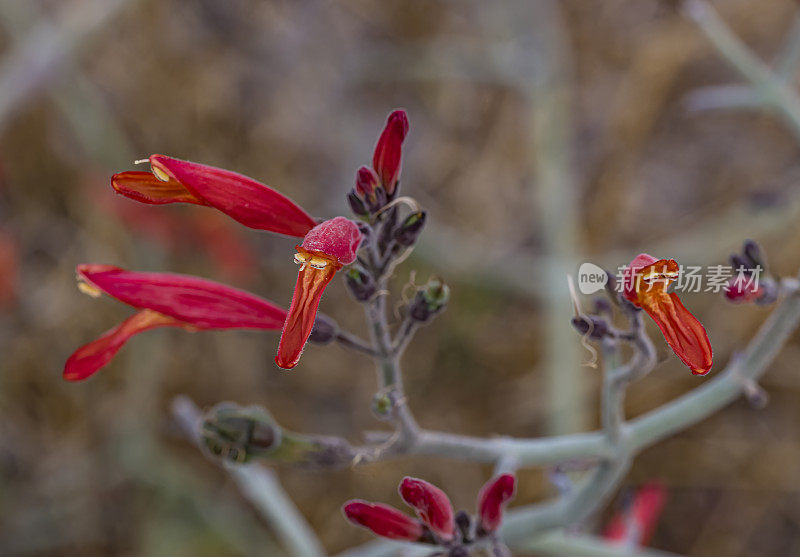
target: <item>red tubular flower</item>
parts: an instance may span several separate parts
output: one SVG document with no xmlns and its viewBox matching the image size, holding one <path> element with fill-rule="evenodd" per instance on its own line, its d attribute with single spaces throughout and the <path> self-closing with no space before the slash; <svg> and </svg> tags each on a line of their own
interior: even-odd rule
<svg viewBox="0 0 800 557">
<path fill-rule="evenodd" d="M 516 477 L 511 474 L 503 474 L 489 481 L 481 488 L 478 498 L 478 516 L 480 521 L 479 526 L 484 532 L 494 532 L 500 526 L 504 509 L 507 504 L 514 496 Z"/>
<path fill-rule="evenodd" d="M 291 305 L 284 326 L 275 362 L 281 368 L 290 369 L 296 366 L 312 329 L 322 294 L 336 272 L 343 266 L 354 262 L 361 239 L 361 234 L 355 223 L 343 217 L 337 217 L 319 224 L 306 235 L 301 245 L 296 248 L 295 262 L 301 265 Z"/>
<path fill-rule="evenodd" d="M 107 364 L 131 336 L 150 329 L 167 326 L 181 327 L 187 330 L 252 329 L 276 330 L 281 328 L 286 316 L 285 310 L 266 300 L 249 293 L 211 281 L 186 275 L 127 271 L 114 266 L 88 264 L 77 267 L 81 290 L 92 295 L 99 295 L 103 292 L 135 308 L 140 311 L 96 340 L 80 348 L 67 359 L 63 378 L 72 381 L 85 379 Z"/>
<path fill-rule="evenodd" d="M 451 541 L 454 536 L 454 515 L 452 506 L 448 497 L 442 490 L 430 483 L 420 479 L 405 476 L 399 487 L 399 492 L 404 501 L 415 510 L 420 519 L 436 534 L 444 541 Z"/>
<path fill-rule="evenodd" d="M 666 499 L 666 489 L 663 484 L 656 482 L 649 482 L 638 489 L 629 507 L 613 516 L 604 530 L 603 537 L 610 541 L 626 542 L 632 539 L 639 545 L 643 546 L 648 544 L 654 533 Z"/>
<path fill-rule="evenodd" d="M 384 188 L 390 196 L 394 193 L 399 177 L 401 169 L 402 151 L 402 144 L 409 129 L 409 124 L 407 116 L 404 110 L 395 110 L 389 115 L 386 125 L 377 142 L 373 157 L 373 167 L 377 173 Z"/>
<path fill-rule="evenodd" d="M 301 267 L 291 307 L 284 326 L 276 362 L 282 368 L 290 369 L 297 365 L 303 348 L 311 332 L 322 293 L 338 269 L 354 261 L 361 238 L 358 226 L 341 216 L 317 225 L 307 213 L 285 196 L 254 180 L 240 174 L 200 164 L 158 155 L 151 155 L 150 160 L 152 172 L 124 172 L 113 176 L 112 185 L 118 193 L 145 203 L 158 204 L 181 202 L 209 206 L 217 209 L 248 227 L 304 238 L 295 257 Z"/>
<path fill-rule="evenodd" d="M 217 209 L 248 227 L 298 237 L 302 237 L 317 224 L 306 212 L 287 197 L 251 178 L 234 172 L 196 163 L 154 154 L 149 157 L 152 172 L 130 171 L 115 174 L 112 178 L 112 187 L 120 194 L 143 203 L 162 204 L 181 202 L 209 206 Z"/>
<path fill-rule="evenodd" d="M 637 307 L 643 308 L 656 323 L 670 346 L 678 357 L 690 368 L 695 375 L 706 375 L 712 366 L 712 349 L 706 331 L 700 322 L 685 308 L 676 294 L 667 292 L 667 286 L 678 277 L 679 265 L 673 260 L 659 260 L 647 254 L 639 254 L 625 270 L 623 296 Z"/>
<path fill-rule="evenodd" d="M 418 541 L 423 537 L 424 531 L 423 525 L 419 521 L 408 516 L 391 506 L 359 500 L 351 500 L 342 507 L 343 512 L 348 520 L 357 525 L 367 528 L 377 535 L 399 541 Z"/>
</svg>

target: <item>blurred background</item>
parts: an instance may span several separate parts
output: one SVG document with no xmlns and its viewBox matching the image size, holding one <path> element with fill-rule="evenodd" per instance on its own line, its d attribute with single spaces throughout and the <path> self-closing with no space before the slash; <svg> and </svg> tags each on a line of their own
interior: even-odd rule
<svg viewBox="0 0 800 557">
<path fill-rule="evenodd" d="M 60 375 L 69 353 L 130 315 L 131 309 L 110 299 L 84 297 L 75 287 L 74 266 L 84 262 L 115 264 L 126 268 L 191 273 L 246 288 L 280 303 L 289 303 L 296 273 L 292 240 L 248 230 L 212 211 L 192 206 L 146 207 L 113 195 L 109 176 L 156 152 L 240 171 L 277 188 L 318 216 L 343 215 L 357 166 L 368 163 L 388 111 L 403 106 L 411 118 L 401 188 L 429 211 L 429 224 L 416 253 L 399 268 L 394 287 L 440 274 L 453 288 L 449 310 L 420 332 L 404 362 L 409 401 L 422 426 L 465 434 L 535 436 L 596 428 L 599 373 L 568 324 L 572 309 L 564 276 L 586 260 L 615 269 L 643 250 L 688 265 L 723 264 L 746 236 L 761 241 L 776 274 L 793 274 L 800 264 L 799 103 L 794 96 L 800 28 L 796 3 L 790 0 L 730 0 L 711 4 L 736 35 L 791 94 L 779 106 L 754 94 L 732 63 L 743 59 L 716 49 L 701 21 L 674 2 L 643 0 L 497 2 L 314 0 L 0 0 L 0 555 L 282 556 L 276 537 L 224 473 L 180 434 L 170 415 L 170 400 L 183 392 L 204 408 L 222 400 L 263 405 L 288 429 L 360 439 L 361 432 L 380 427 L 369 411 L 376 381 L 370 360 L 335 347 L 310 347 L 294 373 L 274 367 L 277 333 L 152 331 L 135 338 L 106 369 L 85 383 L 69 384 Z M 757 411 L 741 400 L 699 425 L 648 450 L 637 459 L 621 494 L 588 529 L 599 529 L 627 490 L 655 478 L 667 484 L 668 501 L 651 546 L 692 556 L 791 555 L 800 551 L 800 384 L 795 368 L 800 349 L 796 336 L 762 381 L 771 403 Z M 457 507 L 470 509 L 490 467 L 437 459 L 406 458 L 333 473 L 278 469 L 283 485 L 332 553 L 371 538 L 343 521 L 338 507 L 353 496 L 399 504 L 395 486 L 403 475 L 421 476 L 443 487 Z M 729 306 L 720 295 L 698 293 L 683 298 L 708 329 L 716 353 L 713 374 L 751 337 L 769 309 Z M 655 335 L 663 364 L 629 392 L 627 414 L 634 417 L 700 384 Z M 321 310 L 363 335 L 362 312 L 338 281 L 328 289 Z M 544 470 L 521 470 L 517 504 L 554 496 Z"/>
</svg>

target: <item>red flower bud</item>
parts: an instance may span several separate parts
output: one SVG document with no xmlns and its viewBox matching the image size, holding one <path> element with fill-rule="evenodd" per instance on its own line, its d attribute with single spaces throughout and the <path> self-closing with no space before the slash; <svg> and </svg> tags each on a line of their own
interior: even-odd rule
<svg viewBox="0 0 800 557">
<path fill-rule="evenodd" d="M 359 500 L 353 500 L 346 503 L 342 509 L 347 519 L 353 523 L 371 530 L 374 534 L 394 540 L 405 541 L 418 541 L 423 537 L 424 531 L 423 525 L 419 521 L 408 516 L 391 506 Z"/>
<path fill-rule="evenodd" d="M 659 327 L 666 340 L 675 353 L 692 371 L 696 375 L 706 375 L 712 366 L 712 349 L 706 331 L 700 322 L 684 307 L 676 293 L 668 293 L 667 288 L 671 282 L 677 278 L 679 273 L 678 264 L 673 260 L 658 260 L 647 254 L 639 254 L 626 269 L 624 275 L 623 293 L 626 299 L 636 306 L 644 309 Z"/>
<path fill-rule="evenodd" d="M 401 171 L 402 153 L 402 144 L 408 132 L 409 124 L 405 110 L 395 110 L 389 116 L 385 127 L 376 145 L 373 157 L 373 167 L 377 173 L 384 188 L 389 195 L 393 195 Z"/>
<path fill-rule="evenodd" d="M 416 511 L 420 519 L 436 534 L 445 541 L 453 540 L 454 535 L 454 515 L 452 506 L 447 496 L 442 490 L 426 481 L 417 478 L 405 477 L 399 487 L 399 492 L 404 501 Z"/>
<path fill-rule="evenodd" d="M 356 179 L 356 190 L 362 199 L 368 199 L 374 201 L 374 194 L 375 190 L 380 184 L 380 179 L 373 169 L 366 166 L 363 166 L 358 169 Z"/>
<path fill-rule="evenodd" d="M 515 476 L 511 474 L 503 474 L 486 483 L 480 490 L 478 498 L 478 514 L 480 522 L 479 527 L 486 532 L 494 532 L 501 525 L 503 511 L 508 502 L 513 498 L 515 487 Z"/>
</svg>

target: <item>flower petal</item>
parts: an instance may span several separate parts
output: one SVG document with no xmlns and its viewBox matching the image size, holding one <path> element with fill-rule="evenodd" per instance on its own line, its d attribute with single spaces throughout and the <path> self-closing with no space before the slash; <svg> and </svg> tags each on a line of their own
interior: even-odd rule
<svg viewBox="0 0 800 557">
<path fill-rule="evenodd" d="M 516 478 L 511 474 L 503 474 L 489 481 L 481 488 L 478 498 L 478 515 L 480 522 L 480 528 L 486 532 L 494 532 L 501 525 L 503 511 L 508 502 L 512 499 L 514 495 Z"/>
<path fill-rule="evenodd" d="M 451 541 L 454 536 L 454 515 L 452 506 L 448 497 L 441 489 L 426 481 L 410 477 L 405 477 L 400 484 L 399 492 L 404 501 L 416 511 L 420 519 L 436 534 L 445 541 Z"/>
<path fill-rule="evenodd" d="M 696 375 L 706 375 L 712 366 L 712 348 L 705 329 L 702 325 L 683 305 L 676 293 L 656 293 L 651 296 L 647 296 L 641 301 L 641 306 L 656 323 L 662 332 L 666 340 L 675 353 L 692 371 Z"/>
<path fill-rule="evenodd" d="M 306 250 L 313 252 L 318 252 L 336 259 L 340 265 L 347 265 L 353 262 L 356 258 L 362 235 L 357 225 L 345 217 L 335 217 L 315 226 L 305 237 L 301 245 Z"/>
<path fill-rule="evenodd" d="M 401 171 L 402 153 L 402 144 L 408 132 L 409 124 L 405 110 L 395 110 L 389 116 L 385 127 L 380 136 L 376 145 L 373 157 L 373 166 L 379 177 L 388 195 L 393 195 Z"/>
<path fill-rule="evenodd" d="M 92 375 L 107 364 L 129 339 L 134 335 L 153 328 L 169 326 L 185 326 L 185 324 L 175 319 L 148 309 L 144 309 L 131 316 L 116 327 L 108 331 L 99 338 L 81 347 L 72 354 L 66 362 L 63 374 L 64 379 L 70 381 L 77 381 L 85 379 Z"/>
<path fill-rule="evenodd" d="M 116 192 L 124 196 L 143 203 L 154 204 L 165 204 L 179 202 L 191 203 L 201 205 L 207 205 L 204 201 L 193 194 L 179 182 L 171 178 L 166 181 L 159 179 L 152 172 L 132 171 L 126 171 L 112 176 L 111 185 Z"/>
<path fill-rule="evenodd" d="M 193 195 L 204 203 L 219 210 L 248 227 L 293 236 L 302 237 L 317 224 L 307 213 L 289 198 L 267 186 L 249 177 L 230 171 L 196 163 L 154 154 L 149 158 L 154 172 L 179 182 Z"/>
<path fill-rule="evenodd" d="M 89 264 L 77 266 L 78 276 L 92 286 L 127 304 L 140 309 L 150 309 L 200 329 L 222 329 L 241 328 L 275 330 L 280 329 L 286 317 L 286 311 L 269 301 L 244 291 L 215 282 L 191 276 L 178 274 L 128 271 L 114 266 Z"/>
<path fill-rule="evenodd" d="M 679 266 L 674 260 L 658 260 L 647 254 L 639 254 L 626 269 L 624 275 L 623 291 L 625 298 L 638 307 L 643 308 L 659 327 L 666 340 L 675 353 L 692 371 L 696 375 L 705 375 L 711 368 L 713 359 L 712 348 L 704 327 L 683 305 L 676 293 L 667 293 L 668 286 L 678 276 Z"/>
<path fill-rule="evenodd" d="M 344 505 L 342 509 L 347 519 L 354 524 L 367 528 L 377 535 L 398 541 L 418 541 L 423 537 L 424 529 L 421 523 L 391 506 L 359 500 L 351 500 Z"/>
<path fill-rule="evenodd" d="M 298 273 L 298 277 L 291 305 L 285 321 L 275 361 L 278 366 L 285 369 L 290 369 L 295 367 L 299 361 L 303 349 L 313 328 L 319 304 L 324 290 L 331 280 L 339 267 L 334 261 L 328 261 L 323 268 L 318 268 L 305 264 Z"/>
</svg>

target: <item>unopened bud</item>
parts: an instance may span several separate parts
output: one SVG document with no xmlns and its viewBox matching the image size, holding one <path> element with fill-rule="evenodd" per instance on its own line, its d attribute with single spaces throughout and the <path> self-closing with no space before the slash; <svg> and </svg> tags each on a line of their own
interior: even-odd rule
<svg viewBox="0 0 800 557">
<path fill-rule="evenodd" d="M 383 208 L 388 202 L 388 198 L 386 190 L 382 187 L 378 186 L 374 191 L 373 195 L 369 197 L 366 201 L 367 206 L 371 212 L 375 212 Z"/>
<path fill-rule="evenodd" d="M 449 288 L 440 278 L 433 277 L 426 285 L 418 291 L 415 297 L 409 305 L 409 316 L 416 321 L 425 322 L 445 308 L 449 300 L 450 293 Z"/>
<path fill-rule="evenodd" d="M 347 196 L 348 202 L 353 213 L 358 216 L 365 216 L 369 214 L 368 210 L 362 199 L 354 192 L 356 191 L 351 191 Z"/>
<path fill-rule="evenodd" d="M 352 267 L 345 273 L 345 282 L 350 292 L 357 301 L 367 301 L 373 297 L 377 290 L 377 286 L 372 275 L 357 267 Z"/>
<path fill-rule="evenodd" d="M 363 166 L 358 169 L 356 177 L 356 184 L 355 189 L 357 193 L 362 199 L 374 202 L 375 190 L 380 184 L 380 179 L 373 169 L 366 166 Z"/>
<path fill-rule="evenodd" d="M 253 458 L 267 455 L 280 446 L 282 435 L 281 430 L 265 410 L 256 406 L 242 407 L 233 403 L 219 403 L 205 413 L 201 429 L 202 440 L 207 449 L 214 455 L 241 463 Z"/>
<path fill-rule="evenodd" d="M 391 399 L 387 393 L 379 392 L 374 396 L 372 407 L 374 413 L 380 418 L 385 418 L 390 416 L 393 407 Z"/>
<path fill-rule="evenodd" d="M 729 258 L 733 272 L 737 274 L 740 270 L 740 268 L 743 272 L 747 272 L 753 269 L 755 266 L 752 261 L 737 253 L 732 253 Z"/>
<path fill-rule="evenodd" d="M 318 313 L 315 319 L 313 327 L 308 340 L 313 343 L 323 345 L 331 343 L 335 339 L 338 332 L 338 324 L 331 318 L 324 314 Z"/>
<path fill-rule="evenodd" d="M 394 231 L 394 238 L 397 243 L 402 246 L 411 246 L 416 242 L 426 222 L 426 211 L 419 211 L 408 216 L 398 228 Z"/>
<path fill-rule="evenodd" d="M 594 313 L 601 315 L 605 315 L 609 317 L 613 317 L 613 308 L 611 304 L 607 298 L 603 297 L 595 298 L 594 305 Z"/>
<path fill-rule="evenodd" d="M 572 325 L 581 336 L 588 336 L 593 339 L 600 340 L 609 334 L 609 329 L 608 324 L 605 319 L 597 316 L 592 316 L 582 315 L 571 318 Z"/>
<path fill-rule="evenodd" d="M 456 513 L 454 520 L 460 533 L 461 539 L 463 543 L 470 543 L 472 540 L 472 518 L 465 510 L 461 510 Z"/>
<path fill-rule="evenodd" d="M 743 253 L 752 263 L 751 267 L 754 268 L 759 266 L 763 269 L 767 269 L 766 260 L 758 243 L 750 239 L 746 239 L 743 244 Z"/>
</svg>

